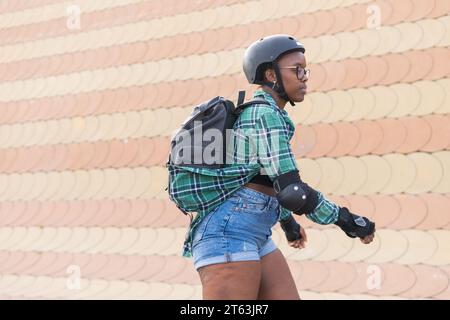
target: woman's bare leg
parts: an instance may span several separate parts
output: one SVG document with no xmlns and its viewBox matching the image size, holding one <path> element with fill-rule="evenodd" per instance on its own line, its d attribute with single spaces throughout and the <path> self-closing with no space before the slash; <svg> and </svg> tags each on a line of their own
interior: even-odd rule
<svg viewBox="0 0 450 320">
<path fill-rule="evenodd" d="M 203 299 L 208 300 L 212 299 L 217 300 L 221 299 L 226 300 L 253 300 L 257 299 L 260 285 L 261 275 L 261 261 L 245 261 L 241 262 L 233 262 L 209 265 L 198 269 L 203 289 Z"/>
<path fill-rule="evenodd" d="M 261 281 L 261 285 L 259 290 L 258 299 L 265 300 L 274 300 L 278 299 L 287 300 L 296 300 L 300 299 L 298 291 L 288 265 L 285 258 L 279 249 L 278 249 L 262 257 L 261 262 L 261 270 L 262 276 Z"/>
</svg>

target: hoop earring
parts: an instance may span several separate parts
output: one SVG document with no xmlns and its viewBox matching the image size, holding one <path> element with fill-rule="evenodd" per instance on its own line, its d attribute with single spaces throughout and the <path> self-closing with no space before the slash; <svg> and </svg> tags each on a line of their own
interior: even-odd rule
<svg viewBox="0 0 450 320">
<path fill-rule="evenodd" d="M 274 81 L 272 87 L 272 89 L 274 89 L 276 85 L 276 81 Z"/>
</svg>

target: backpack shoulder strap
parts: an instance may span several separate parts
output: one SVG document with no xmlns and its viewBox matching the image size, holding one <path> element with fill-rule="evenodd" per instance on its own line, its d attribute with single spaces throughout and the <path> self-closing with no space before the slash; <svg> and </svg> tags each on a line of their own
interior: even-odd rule
<svg viewBox="0 0 450 320">
<path fill-rule="evenodd" d="M 264 99 L 262 98 L 256 98 L 244 103 L 245 95 L 245 91 L 239 91 L 238 99 L 237 104 L 237 108 L 236 106 L 235 112 L 238 114 L 243 111 L 243 109 L 249 106 L 256 104 L 261 104 L 270 105 L 270 103 Z"/>
<path fill-rule="evenodd" d="M 245 91 L 239 91 L 238 95 L 237 106 L 239 106 L 243 104 L 244 103 L 245 95 Z"/>
<path fill-rule="evenodd" d="M 261 104 L 270 105 L 270 103 L 264 99 L 260 98 L 256 98 L 240 105 L 238 105 L 238 108 L 242 108 L 242 109 L 251 105 L 257 104 Z"/>
</svg>

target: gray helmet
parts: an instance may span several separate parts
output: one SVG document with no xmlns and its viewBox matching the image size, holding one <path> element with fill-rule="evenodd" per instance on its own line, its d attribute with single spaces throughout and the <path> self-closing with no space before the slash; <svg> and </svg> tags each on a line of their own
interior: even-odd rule
<svg viewBox="0 0 450 320">
<path fill-rule="evenodd" d="M 265 64 L 276 63 L 277 59 L 283 55 L 295 51 L 299 51 L 305 54 L 305 49 L 303 45 L 292 36 L 284 34 L 276 34 L 261 39 L 251 44 L 245 51 L 243 62 L 243 69 L 249 83 L 254 84 L 265 84 L 263 78 L 262 70 Z"/>
</svg>

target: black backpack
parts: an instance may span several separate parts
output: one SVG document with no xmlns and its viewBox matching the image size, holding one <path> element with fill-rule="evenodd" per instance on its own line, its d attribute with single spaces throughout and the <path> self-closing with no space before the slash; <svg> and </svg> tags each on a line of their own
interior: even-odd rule
<svg viewBox="0 0 450 320">
<path fill-rule="evenodd" d="M 232 101 L 219 96 L 196 106 L 191 114 L 183 123 L 171 140 L 170 152 L 168 161 L 166 166 L 172 165 L 183 167 L 221 168 L 225 166 L 226 162 L 226 158 L 227 144 L 231 130 L 239 115 L 246 107 L 256 104 L 269 104 L 265 99 L 254 99 L 248 102 L 243 103 L 245 96 L 245 91 L 240 91 L 238 97 L 236 108 Z M 212 157 L 204 157 L 209 154 Z"/>
<path fill-rule="evenodd" d="M 183 169 L 183 167 L 223 168 L 226 163 L 227 142 L 232 129 L 241 112 L 247 107 L 256 104 L 261 104 L 270 105 L 267 101 L 262 98 L 243 103 L 245 96 L 245 91 L 240 91 L 238 97 L 236 108 L 232 101 L 219 96 L 196 106 L 191 114 L 182 124 L 180 129 L 176 132 L 171 141 L 169 157 L 166 166 L 169 172 L 169 177 L 168 186 L 165 190 L 169 192 L 169 197 L 175 204 L 185 215 L 189 215 L 192 223 L 193 217 L 189 209 L 183 209 L 185 205 L 182 197 L 173 194 L 170 187 L 173 179 L 176 179 L 177 172 L 182 172 L 190 174 L 195 174 Z M 215 131 L 220 139 L 209 141 L 205 141 L 202 139 L 194 139 L 197 131 L 207 132 L 209 130 Z M 212 143 L 214 144 L 213 161 L 205 161 L 203 156 Z"/>
</svg>

